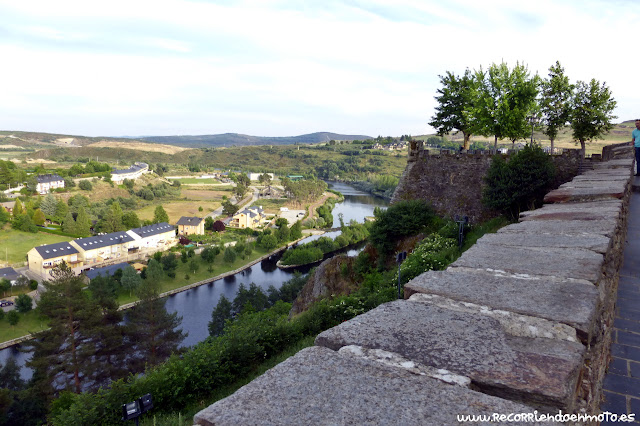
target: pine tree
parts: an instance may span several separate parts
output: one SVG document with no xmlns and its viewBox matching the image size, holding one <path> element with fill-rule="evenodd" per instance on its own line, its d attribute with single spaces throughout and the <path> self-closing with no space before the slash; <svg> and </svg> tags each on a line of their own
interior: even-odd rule
<svg viewBox="0 0 640 426">
<path fill-rule="evenodd" d="M 137 272 L 133 267 L 129 265 L 123 271 L 121 282 L 123 288 L 129 291 L 130 295 L 139 287 L 142 281 L 141 277 L 139 276 Z"/>
<path fill-rule="evenodd" d="M 68 211 L 63 222 L 62 230 L 66 233 L 75 235 L 77 232 L 77 228 L 76 223 L 71 212 L 69 211 Z"/>
<path fill-rule="evenodd" d="M 108 233 L 120 231 L 124 230 L 123 222 L 122 220 L 123 216 L 123 212 L 121 207 L 118 202 L 114 202 L 111 206 L 106 215 L 103 222 L 102 231 Z"/>
<path fill-rule="evenodd" d="M 163 270 L 161 265 L 158 261 L 154 259 L 150 259 L 147 266 L 146 275 L 146 281 L 149 281 L 157 285 L 159 281 L 164 275 Z"/>
<path fill-rule="evenodd" d="M 169 314 L 166 310 L 164 299 L 159 298 L 158 287 L 156 283 L 150 280 L 145 280 L 139 288 L 137 294 L 140 299 L 139 304 L 128 312 L 128 328 L 127 335 L 133 348 L 130 364 L 133 371 L 142 371 L 145 365 L 150 366 L 156 365 L 164 361 L 173 353 L 178 351 L 178 347 L 187 335 L 178 328 L 182 320 L 176 313 Z"/>
<path fill-rule="evenodd" d="M 13 217 L 16 218 L 16 217 L 21 215 L 25 213 L 24 212 L 23 206 L 20 200 L 21 199 L 16 199 L 13 210 Z"/>
<path fill-rule="evenodd" d="M 212 313 L 212 318 L 208 325 L 208 329 L 210 336 L 218 336 L 223 332 L 226 320 L 232 318 L 232 305 L 230 301 L 223 294 L 220 298 L 218 303 Z"/>
<path fill-rule="evenodd" d="M 42 282 L 46 289 L 42 294 L 38 306 L 41 313 L 49 318 L 49 329 L 37 333 L 28 344 L 34 348 L 33 358 L 26 365 L 35 370 L 34 374 L 38 381 L 37 385 L 52 393 L 57 389 L 67 389 L 80 394 L 84 389 L 96 387 L 95 377 L 98 369 L 105 367 L 101 362 L 96 331 L 102 320 L 101 310 L 94 301 L 90 299 L 88 293 L 82 291 L 84 284 L 81 277 L 75 275 L 71 268 L 64 262 L 52 270 L 52 280 Z"/>
<path fill-rule="evenodd" d="M 52 216 L 55 215 L 57 202 L 53 195 L 54 194 L 48 193 L 43 200 L 40 205 L 40 209 L 42 210 L 44 214 L 48 216 Z"/>
<path fill-rule="evenodd" d="M 83 236 L 90 236 L 90 231 L 91 223 L 84 207 L 80 207 L 77 217 L 76 222 L 76 234 Z"/>
<path fill-rule="evenodd" d="M 161 204 L 155 208 L 154 213 L 153 223 L 156 224 L 156 223 L 169 222 L 169 218 L 168 215 Z"/>
<path fill-rule="evenodd" d="M 69 211 L 69 207 L 66 202 L 65 202 L 61 200 L 56 203 L 56 209 L 53 217 L 56 222 L 61 223 L 62 223 L 68 211 Z"/>
</svg>

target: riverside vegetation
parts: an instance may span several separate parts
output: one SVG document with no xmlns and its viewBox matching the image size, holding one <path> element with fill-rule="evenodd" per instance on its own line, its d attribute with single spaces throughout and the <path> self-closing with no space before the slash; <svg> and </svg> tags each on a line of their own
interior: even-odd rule
<svg viewBox="0 0 640 426">
<path fill-rule="evenodd" d="M 160 418 L 164 413 L 181 412 L 173 416 L 191 415 L 214 399 L 223 397 L 259 369 L 262 364 L 276 358 L 284 351 L 312 344 L 312 338 L 322 331 L 396 297 L 396 268 L 393 261 L 383 257 L 380 253 L 390 253 L 387 247 L 378 242 L 389 241 L 402 245 L 405 237 L 419 233 L 434 239 L 436 234 L 447 240 L 458 234 L 456 225 L 434 215 L 424 202 L 412 201 L 395 204 L 385 211 L 376 211 L 377 220 L 370 228 L 369 247 L 359 254 L 352 268 L 341 273 L 352 275 L 360 284 L 357 291 L 347 296 L 340 295 L 320 301 L 296 317 L 289 319 L 290 303 L 306 280 L 302 277 L 296 277 L 279 290 L 271 289 L 266 294 L 254 285 L 240 291 L 234 303 L 222 299 L 214 310 L 210 327 L 211 337 L 188 349 L 184 354 L 171 356 L 165 363 L 146 369 L 143 375 L 132 375 L 112 381 L 95 392 L 74 393 L 70 390 L 59 392 L 51 399 L 39 399 L 43 407 L 49 406 L 48 411 L 40 411 L 40 416 L 47 414 L 48 422 L 55 425 L 84 424 L 120 424 L 120 405 L 145 393 L 152 393 L 156 407 L 154 413 Z M 421 249 L 421 253 L 433 248 L 432 256 L 442 260 L 429 266 L 439 270 L 455 259 L 461 251 L 456 247 L 433 245 Z M 19 396 L 28 391 L 21 389 L 9 392 L 17 408 L 27 402 Z M 467 234 L 468 239 L 473 233 L 485 232 L 486 228 L 476 227 Z M 388 227 L 391 222 L 399 222 L 398 227 Z M 415 254 L 410 254 L 407 259 L 409 263 Z"/>
</svg>

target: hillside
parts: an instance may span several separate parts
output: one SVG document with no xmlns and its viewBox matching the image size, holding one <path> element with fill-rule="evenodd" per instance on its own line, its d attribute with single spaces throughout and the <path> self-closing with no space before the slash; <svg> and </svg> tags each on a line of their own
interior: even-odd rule
<svg viewBox="0 0 640 426">
<path fill-rule="evenodd" d="M 280 137 L 266 137 L 256 136 L 234 133 L 230 133 L 211 135 L 192 135 L 170 136 L 159 136 L 141 137 L 140 140 L 165 144 L 176 145 L 190 147 L 213 147 L 236 146 L 265 145 L 283 145 L 299 143 L 314 143 L 327 142 L 331 140 L 363 140 L 372 139 L 372 137 L 363 135 L 348 135 L 325 132 L 317 132 L 313 133 L 296 136 Z"/>
</svg>

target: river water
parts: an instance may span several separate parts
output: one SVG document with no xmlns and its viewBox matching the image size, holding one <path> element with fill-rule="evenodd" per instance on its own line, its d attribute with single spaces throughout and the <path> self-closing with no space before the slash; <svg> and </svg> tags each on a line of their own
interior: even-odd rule
<svg viewBox="0 0 640 426">
<path fill-rule="evenodd" d="M 182 329 L 188 333 L 181 346 L 191 346 L 205 339 L 208 335 L 208 326 L 212 312 L 222 295 L 233 301 L 240 285 L 244 284 L 247 288 L 252 282 L 266 291 L 271 284 L 278 289 L 286 281 L 293 277 L 294 270 L 282 270 L 276 267 L 276 263 L 281 255 L 275 255 L 270 258 L 252 266 L 237 274 L 167 297 L 166 308 L 168 312 L 177 312 L 182 318 Z M 385 200 L 360 191 L 349 185 L 338 182 L 328 182 L 331 189 L 341 192 L 344 196 L 344 201 L 336 204 L 332 212 L 334 219 L 334 227 L 339 226 L 338 214 L 342 213 L 345 224 L 352 220 L 362 223 L 367 216 L 373 216 L 374 207 L 386 208 L 389 203 Z M 4 365 L 9 358 L 13 358 L 21 367 L 21 375 L 25 380 L 31 377 L 31 370 L 23 366 L 30 357 L 30 353 L 20 352 L 18 345 L 0 351 L 0 364 Z M 349 255 L 355 255 L 360 250 L 356 248 L 345 251 Z M 339 230 L 322 235 L 333 237 L 339 235 Z M 320 235 L 307 238 L 301 242 L 311 241 L 321 236 Z M 299 272 L 306 273 L 311 267 L 305 267 Z"/>
</svg>

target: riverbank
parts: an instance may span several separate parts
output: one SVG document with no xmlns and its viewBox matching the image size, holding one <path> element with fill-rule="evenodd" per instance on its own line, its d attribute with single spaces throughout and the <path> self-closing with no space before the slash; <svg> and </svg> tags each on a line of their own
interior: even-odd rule
<svg viewBox="0 0 640 426">
<path fill-rule="evenodd" d="M 311 235 L 316 235 L 326 232 L 324 231 L 315 230 L 308 235 L 305 235 L 299 239 L 288 243 L 278 248 L 247 263 L 236 269 L 211 277 L 173 289 L 161 293 L 159 297 L 163 298 L 192 289 L 224 278 L 241 272 L 262 261 L 285 250 Z M 0 350 L 14 346 L 33 338 L 33 334 L 29 334 L 2 342 L 0 342 Z M 139 301 L 127 303 L 121 305 L 117 310 L 125 310 L 134 307 Z"/>
</svg>

